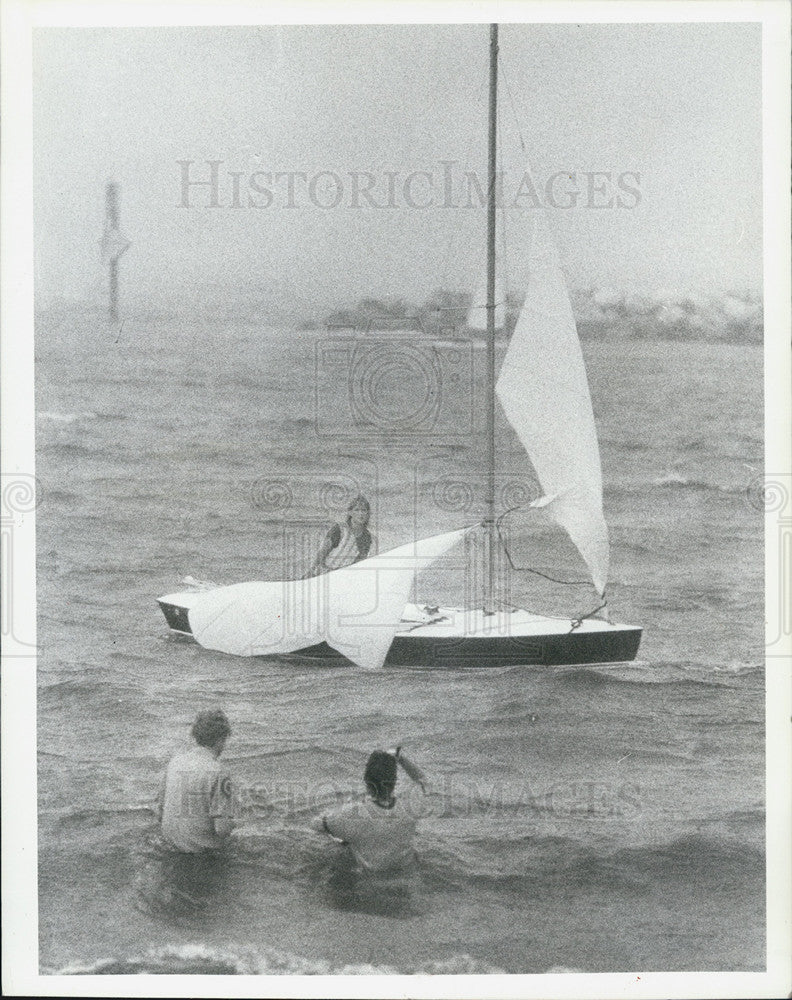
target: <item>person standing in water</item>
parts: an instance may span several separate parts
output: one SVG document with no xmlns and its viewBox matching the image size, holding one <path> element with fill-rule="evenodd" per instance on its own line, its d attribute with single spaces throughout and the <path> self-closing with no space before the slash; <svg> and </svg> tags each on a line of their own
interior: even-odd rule
<svg viewBox="0 0 792 1000">
<path fill-rule="evenodd" d="M 368 529 L 370 514 L 370 504 L 363 495 L 357 495 L 347 507 L 347 516 L 344 523 L 337 523 L 332 526 L 323 540 L 313 564 L 305 577 L 310 577 L 334 570 L 343 568 L 368 557 L 373 545 L 373 539 Z"/>
<path fill-rule="evenodd" d="M 325 832 L 349 847 L 358 865 L 365 870 L 383 872 L 402 868 L 413 858 L 413 840 L 416 828 L 416 817 L 394 793 L 397 779 L 398 765 L 425 791 L 425 777 L 418 767 L 404 755 L 399 747 L 394 751 L 373 751 L 367 762 L 363 778 L 367 793 L 364 799 L 352 802 L 315 820 L 313 824 L 314 829 Z"/>
<path fill-rule="evenodd" d="M 218 709 L 199 713 L 190 731 L 195 741 L 195 746 L 174 756 L 169 763 L 162 780 L 155 811 L 165 840 L 178 851 L 190 854 L 216 851 L 225 845 L 234 826 L 232 785 L 230 776 L 219 760 L 232 729 L 224 712 Z"/>
</svg>

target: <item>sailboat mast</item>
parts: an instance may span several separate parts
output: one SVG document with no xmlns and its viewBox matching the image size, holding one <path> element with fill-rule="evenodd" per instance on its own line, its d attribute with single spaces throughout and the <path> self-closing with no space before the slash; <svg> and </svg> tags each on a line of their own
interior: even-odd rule
<svg viewBox="0 0 792 1000">
<path fill-rule="evenodd" d="M 495 497 L 495 332 L 496 306 L 495 300 L 496 196 L 497 140 L 497 81 L 498 24 L 490 24 L 489 94 L 487 236 L 487 285 L 486 304 L 487 326 L 487 381 L 488 393 L 486 415 L 487 459 L 488 467 L 486 533 L 485 545 L 487 550 L 485 596 L 485 611 L 494 611 L 495 560 L 496 552 Z"/>
</svg>

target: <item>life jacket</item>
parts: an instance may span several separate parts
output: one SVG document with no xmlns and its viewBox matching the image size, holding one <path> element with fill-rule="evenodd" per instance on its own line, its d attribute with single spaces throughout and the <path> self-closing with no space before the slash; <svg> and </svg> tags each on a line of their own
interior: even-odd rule
<svg viewBox="0 0 792 1000">
<path fill-rule="evenodd" d="M 349 524 L 335 524 L 329 534 L 333 546 L 324 559 L 325 569 L 332 570 L 343 568 L 365 558 L 368 554 L 371 544 L 371 534 L 365 529 L 357 539 Z"/>
</svg>

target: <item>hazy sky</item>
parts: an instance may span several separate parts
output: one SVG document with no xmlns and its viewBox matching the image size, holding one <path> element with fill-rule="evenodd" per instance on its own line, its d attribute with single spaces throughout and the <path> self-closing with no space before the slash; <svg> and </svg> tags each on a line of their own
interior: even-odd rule
<svg viewBox="0 0 792 1000">
<path fill-rule="evenodd" d="M 482 266 L 485 217 L 464 171 L 485 179 L 487 25 L 39 29 L 34 36 L 34 181 L 38 299 L 99 297 L 106 281 L 99 258 L 106 180 L 121 184 L 121 228 L 133 244 L 121 262 L 124 299 L 180 309 L 244 298 L 279 313 L 294 307 L 300 314 L 374 294 L 422 299 L 438 286 L 474 288 Z M 510 288 L 519 289 L 530 245 L 531 215 L 542 211 L 555 237 L 570 285 L 625 289 L 758 289 L 761 284 L 761 28 L 752 24 L 619 25 L 506 25 L 501 26 L 501 145 L 504 188 L 505 257 Z M 210 207 L 211 188 L 190 186 L 183 208 L 183 161 L 190 161 L 188 180 L 210 180 L 209 160 L 217 161 L 218 207 Z"/>
</svg>

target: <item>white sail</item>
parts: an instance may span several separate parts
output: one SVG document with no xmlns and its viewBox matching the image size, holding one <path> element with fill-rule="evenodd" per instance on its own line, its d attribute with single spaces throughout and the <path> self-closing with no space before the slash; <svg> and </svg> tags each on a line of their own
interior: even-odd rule
<svg viewBox="0 0 792 1000">
<path fill-rule="evenodd" d="M 324 641 L 354 662 L 367 669 L 378 669 L 383 665 L 409 596 L 415 572 L 427 567 L 460 540 L 468 528 L 406 544 L 339 570 L 304 580 L 242 583 L 201 593 L 190 606 L 189 621 L 194 638 L 204 647 L 236 655 L 252 656 L 292 652 Z"/>
<path fill-rule="evenodd" d="M 543 506 L 548 514 L 568 532 L 587 564 L 597 590 L 602 594 L 607 582 L 609 563 L 608 535 L 602 509 L 602 480 L 598 445 L 585 367 L 565 283 L 555 256 L 550 253 L 537 260 L 530 273 L 527 294 L 496 385 L 496 392 L 505 412 L 532 461 L 545 495 L 534 506 Z"/>
</svg>

